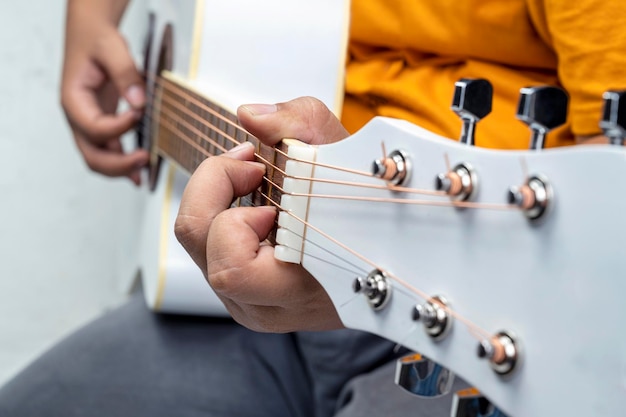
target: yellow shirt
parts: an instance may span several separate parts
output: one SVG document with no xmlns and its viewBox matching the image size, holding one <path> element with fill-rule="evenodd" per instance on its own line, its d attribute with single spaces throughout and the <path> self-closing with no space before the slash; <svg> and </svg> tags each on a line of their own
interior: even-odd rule
<svg viewBox="0 0 626 417">
<path fill-rule="evenodd" d="M 455 81 L 461 78 L 487 78 L 494 86 L 493 112 L 477 125 L 476 144 L 483 147 L 524 149 L 528 147 L 530 136 L 528 128 L 515 117 L 520 87 L 548 84 L 564 86 L 570 97 L 568 124 L 548 134 L 546 146 L 573 144 L 573 136 L 598 134 L 603 92 L 609 89 L 626 89 L 626 0 L 352 0 L 351 36 L 346 78 L 346 101 L 343 118 L 349 130 L 355 130 L 375 114 L 405 119 L 450 138 L 458 138 L 461 130 L 461 121 L 450 109 Z"/>
</svg>

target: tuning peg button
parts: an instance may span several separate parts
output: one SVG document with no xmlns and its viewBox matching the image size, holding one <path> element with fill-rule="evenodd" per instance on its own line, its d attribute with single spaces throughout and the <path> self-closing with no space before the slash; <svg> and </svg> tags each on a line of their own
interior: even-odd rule
<svg viewBox="0 0 626 417">
<path fill-rule="evenodd" d="M 435 340 L 440 341 L 448 335 L 451 329 L 453 322 L 453 318 L 448 309 L 449 305 L 448 301 L 442 296 L 436 295 L 423 304 L 417 304 L 412 311 L 412 317 L 413 321 L 421 321 L 427 334 Z"/>
<path fill-rule="evenodd" d="M 531 175 L 522 186 L 511 186 L 507 193 L 507 200 L 509 204 L 519 207 L 530 220 L 537 220 L 546 214 L 554 198 L 554 193 L 551 185 L 547 178 L 542 175 Z"/>
<path fill-rule="evenodd" d="M 399 186 L 407 182 L 410 176 L 411 166 L 410 159 L 404 151 L 400 150 L 395 150 L 382 159 L 378 159 L 373 162 L 371 170 L 373 176 L 384 180 L 390 183 L 390 184 Z"/>
<path fill-rule="evenodd" d="M 498 374 L 503 376 L 512 374 L 515 370 L 519 368 L 520 354 L 519 343 L 517 339 L 511 332 L 500 331 L 490 339 L 481 341 L 478 346 L 477 351 L 477 357 L 488 360 L 493 370 Z"/>
<path fill-rule="evenodd" d="M 455 88 L 453 100 L 451 108 L 463 121 L 462 131 L 460 141 L 465 144 L 474 145 L 475 127 L 477 122 L 486 116 L 491 112 L 492 106 L 493 88 L 490 82 L 484 79 L 475 79 L 463 78 L 455 83 Z"/>
<path fill-rule="evenodd" d="M 603 96 L 604 103 L 602 117 L 600 122 L 600 126 L 607 138 L 609 138 L 610 142 L 615 145 L 623 145 L 626 138 L 626 90 L 620 91 L 611 90 L 604 93 Z"/>
<path fill-rule="evenodd" d="M 470 164 L 466 163 L 460 163 L 447 173 L 441 173 L 436 176 L 434 185 L 436 190 L 444 192 L 457 201 L 465 201 L 471 199 L 476 193 L 478 185 L 478 178 L 476 172 Z"/>
<path fill-rule="evenodd" d="M 385 273 L 377 269 L 375 269 L 369 273 L 366 278 L 358 277 L 353 281 L 353 292 L 364 294 L 372 309 L 376 311 L 382 310 L 387 304 L 391 296 L 392 287 Z"/>
<path fill-rule="evenodd" d="M 546 134 L 551 130 L 565 123 L 567 118 L 568 96 L 564 90 L 558 87 L 552 86 L 540 86 L 538 87 L 528 87 L 520 89 L 520 95 L 516 117 L 530 127 L 532 134 L 531 138 L 530 149 L 538 150 L 543 149 Z"/>
</svg>

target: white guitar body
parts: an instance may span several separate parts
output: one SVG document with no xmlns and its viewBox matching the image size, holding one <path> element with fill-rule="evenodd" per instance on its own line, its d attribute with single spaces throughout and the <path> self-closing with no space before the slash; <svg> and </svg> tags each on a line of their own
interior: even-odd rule
<svg viewBox="0 0 626 417">
<path fill-rule="evenodd" d="M 166 25 L 171 24 L 173 29 L 173 73 L 196 91 L 212 99 L 233 113 L 239 105 L 247 103 L 271 103 L 291 100 L 296 97 L 308 95 L 317 97 L 338 114 L 341 108 L 348 24 L 349 1 L 326 0 L 312 2 L 305 0 L 290 1 L 274 0 L 261 2 L 253 0 L 200 0 L 194 1 L 152 0 L 149 8 L 155 15 L 150 67 L 155 70 Z M 150 195 L 142 235 L 141 275 L 147 303 L 155 311 L 173 313 L 208 315 L 227 315 L 226 310 L 209 287 L 198 269 L 174 237 L 173 230 L 179 203 L 188 175 L 176 167 L 166 163 L 162 167 L 157 189 Z"/>
<path fill-rule="evenodd" d="M 301 217 L 309 226 L 283 215 L 277 256 L 299 261 L 325 286 L 346 326 L 376 333 L 417 351 L 458 374 L 477 387 L 504 412 L 513 417 L 562 416 L 626 416 L 626 302 L 625 214 L 626 204 L 618 186 L 626 175 L 626 152 L 620 148 L 603 146 L 530 152 L 500 152 L 465 146 L 432 134 L 406 122 L 378 118 L 348 140 L 318 148 L 293 146 L 294 152 L 327 165 L 369 171 L 373 161 L 381 156 L 381 141 L 388 151 L 402 150 L 410 160 L 411 174 L 405 188 L 432 190 L 435 176 L 447 170 L 446 164 L 468 163 L 475 169 L 479 184 L 473 203 L 504 205 L 507 188 L 524 183 L 527 174 L 540 174 L 549 180 L 555 195 L 542 221 L 530 222 L 520 210 L 500 210 L 407 204 L 408 200 L 451 201 L 445 196 L 418 196 L 406 192 L 335 185 L 317 180 L 292 183 L 291 191 L 302 188 L 308 194 L 327 197 L 286 196 L 285 204 L 306 207 Z M 152 4 L 157 16 L 153 50 L 158 51 L 165 24 L 174 25 L 173 71 L 184 83 L 233 112 L 241 103 L 285 101 L 303 95 L 315 95 L 335 110 L 340 109 L 348 14 L 348 1 L 268 1 L 242 0 L 194 2 L 163 0 Z M 145 220 L 143 274 L 147 302 L 157 311 L 217 315 L 226 313 L 172 235 L 173 223 L 187 175 L 166 165 Z M 487 332 L 509 331 L 517 338 L 520 360 L 514 372 L 505 378 L 494 373 L 487 360 L 476 358 L 478 341 L 468 322 Z M 445 296 L 456 317 L 448 336 L 435 342 L 410 315 L 415 306 L 436 295 Z M 365 276 L 375 268 L 385 272 L 393 289 L 387 306 L 375 312 L 363 295 L 352 292 L 354 278 Z M 308 172 L 317 179 L 385 185 L 382 180 L 295 161 L 290 168 L 297 175 Z M 327 198 L 331 195 L 396 200 L 380 202 Z M 397 278 L 409 283 L 420 295 L 398 282 Z"/>
</svg>

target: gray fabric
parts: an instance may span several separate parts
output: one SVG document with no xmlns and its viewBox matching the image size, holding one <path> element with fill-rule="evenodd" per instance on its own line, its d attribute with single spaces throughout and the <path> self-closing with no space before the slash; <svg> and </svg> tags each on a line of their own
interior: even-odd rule
<svg viewBox="0 0 626 417">
<path fill-rule="evenodd" d="M 130 303 L 90 324 L 53 348 L 0 390 L 0 417 L 75 417 L 82 416 L 133 417 L 258 416 L 309 416 L 313 406 L 310 383 L 291 335 L 258 334 L 247 330 L 229 320 L 211 320 L 188 317 L 162 316 L 153 314 L 147 310 L 141 297 L 134 297 Z"/>
<path fill-rule="evenodd" d="M 254 333 L 229 320 L 159 315 L 148 311 L 139 293 L 129 303 L 86 326 L 57 345 L 0 390 L 0 417 L 138 417 L 255 416 L 330 417 L 339 409 L 338 417 L 393 415 L 430 416 L 417 411 L 414 397 L 403 393 L 393 383 L 394 344 L 369 334 L 350 330 L 279 335 Z M 380 405 L 381 392 L 385 402 Z"/>
<path fill-rule="evenodd" d="M 436 398 L 419 398 L 392 383 L 395 373 L 395 363 L 391 362 L 371 372 L 353 378 L 344 388 L 338 401 L 338 410 L 334 417 L 395 417 L 450 417 L 453 392 L 469 387 L 467 383 L 457 377 L 449 394 Z"/>
<path fill-rule="evenodd" d="M 298 333 L 297 338 L 303 357 L 306 358 L 305 365 L 313 381 L 314 397 L 318 406 L 316 417 L 325 417 L 333 415 L 339 395 L 347 382 L 355 376 L 371 371 L 395 358 L 404 351 L 394 352 L 395 344 L 373 335 L 352 330 L 339 330 L 341 331 L 314 333 Z M 393 385 L 393 378 L 387 382 Z"/>
</svg>

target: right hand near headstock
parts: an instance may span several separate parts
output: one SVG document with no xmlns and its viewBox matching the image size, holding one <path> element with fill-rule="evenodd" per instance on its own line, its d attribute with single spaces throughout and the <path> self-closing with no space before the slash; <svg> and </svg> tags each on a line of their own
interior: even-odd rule
<svg viewBox="0 0 626 417">
<path fill-rule="evenodd" d="M 259 186 L 265 171 L 265 166 L 249 162 L 254 159 L 254 147 L 246 144 L 218 157 L 209 158 L 200 165 L 190 180 L 184 193 L 176 223 L 176 236 L 197 264 L 234 319 L 250 329 L 268 332 L 286 332 L 298 330 L 325 330 L 343 327 L 330 299 L 320 284 L 300 265 L 281 262 L 274 258 L 274 248 L 263 243 L 274 225 L 276 210 L 272 207 L 229 208 L 234 198 L 248 194 Z M 274 145 L 284 138 L 296 138 L 312 144 L 331 143 L 345 138 L 348 134 L 334 115 L 320 101 L 310 98 L 302 98 L 276 105 L 258 105 L 242 106 L 238 113 L 242 125 L 266 145 Z"/>
</svg>

